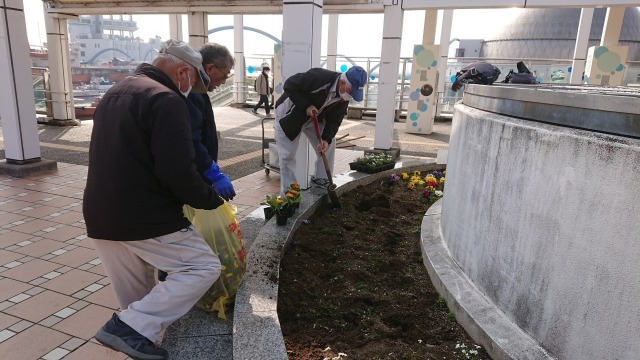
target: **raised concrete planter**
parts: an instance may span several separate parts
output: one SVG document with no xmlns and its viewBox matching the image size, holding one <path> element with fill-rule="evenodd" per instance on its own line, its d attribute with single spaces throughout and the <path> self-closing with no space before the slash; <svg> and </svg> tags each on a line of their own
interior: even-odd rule
<svg viewBox="0 0 640 360">
<path fill-rule="evenodd" d="M 640 352 L 640 240 L 640 186 L 640 140 L 551 125 L 499 115 L 458 103 L 455 110 L 449 150 L 446 191 L 442 204 L 441 227 L 443 243 L 461 274 L 510 320 L 554 356 L 560 359 L 637 359 Z M 450 294 L 458 294 L 455 281 L 446 286 Z M 486 309 L 480 306 L 472 317 L 482 317 Z"/>
<path fill-rule="evenodd" d="M 320 206 L 327 206 L 328 198 L 324 189 L 313 188 L 304 192 L 300 208 L 287 226 L 276 226 L 274 217 L 261 229 L 247 254 L 247 266 L 245 276 L 236 296 L 233 330 L 233 359 L 243 360 L 254 359 L 267 359 L 271 360 L 288 359 L 277 312 L 278 281 L 280 261 L 292 236 L 303 220 L 309 217 Z M 441 169 L 443 165 L 437 165 L 418 161 L 414 162 L 397 163 L 395 169 L 371 175 L 355 172 L 350 172 L 336 177 L 335 182 L 338 186 L 336 193 L 340 195 L 362 185 L 387 177 L 394 172 L 411 172 L 415 170 L 430 170 Z M 249 216 L 255 219 L 263 219 L 262 209 L 258 209 Z"/>
</svg>

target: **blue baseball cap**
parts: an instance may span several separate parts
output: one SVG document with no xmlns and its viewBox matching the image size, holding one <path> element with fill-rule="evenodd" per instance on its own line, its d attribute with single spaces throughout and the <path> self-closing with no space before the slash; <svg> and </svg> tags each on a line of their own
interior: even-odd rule
<svg viewBox="0 0 640 360">
<path fill-rule="evenodd" d="M 358 66 L 353 66 L 346 71 L 346 75 L 347 79 L 351 85 L 351 95 L 353 99 L 357 102 L 363 101 L 363 89 L 366 85 L 368 76 L 366 71 L 362 67 Z"/>
</svg>

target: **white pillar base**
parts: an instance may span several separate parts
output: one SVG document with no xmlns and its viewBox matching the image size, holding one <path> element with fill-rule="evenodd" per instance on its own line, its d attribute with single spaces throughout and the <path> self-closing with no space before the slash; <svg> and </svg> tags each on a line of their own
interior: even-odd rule
<svg viewBox="0 0 640 360">
<path fill-rule="evenodd" d="M 297 73 L 304 72 L 320 65 L 321 47 L 322 8 L 323 0 L 313 0 L 309 2 L 301 3 L 295 0 L 283 0 L 283 24 L 281 72 L 283 83 L 291 76 Z M 310 188 L 310 164 L 314 164 L 315 158 L 315 149 L 311 149 L 307 137 L 301 133 L 300 143 L 296 155 L 296 168 L 295 172 L 296 178 L 302 188 Z"/>
<path fill-rule="evenodd" d="M 391 148 L 393 136 L 393 125 L 395 117 L 399 62 L 401 43 L 403 16 L 403 11 L 400 5 L 384 6 L 384 20 L 381 62 L 379 80 L 374 144 L 374 148 L 387 150 Z"/>
<path fill-rule="evenodd" d="M 32 83 L 28 43 L 22 0 L 4 0 L 0 5 L 0 97 L 2 104 L 0 108 L 0 116 L 2 123 L 6 162 L 17 164 L 39 161 L 41 157 L 36 117 L 34 93 Z"/>
</svg>

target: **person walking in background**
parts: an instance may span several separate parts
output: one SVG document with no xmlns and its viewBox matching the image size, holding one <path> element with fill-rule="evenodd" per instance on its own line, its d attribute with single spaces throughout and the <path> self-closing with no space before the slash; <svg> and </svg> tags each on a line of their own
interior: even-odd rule
<svg viewBox="0 0 640 360">
<path fill-rule="evenodd" d="M 268 65 L 263 65 L 261 73 L 256 80 L 255 87 L 256 91 L 260 97 L 259 101 L 254 107 L 252 112 L 257 115 L 257 111 L 264 102 L 266 116 L 270 116 L 271 106 L 270 108 L 269 98 L 272 93 L 271 88 L 269 84 L 269 77 L 270 69 Z"/>
<path fill-rule="evenodd" d="M 284 84 L 284 92 L 276 103 L 275 118 L 275 136 L 278 152 L 281 175 L 281 192 L 283 196 L 287 185 L 297 181 L 295 174 L 296 156 L 301 131 L 305 133 L 311 144 L 319 153 L 326 153 L 333 174 L 335 147 L 334 138 L 346 114 L 350 99 L 359 102 L 363 100 L 363 89 L 367 81 L 367 73 L 361 66 L 353 66 L 344 73 L 336 72 L 320 68 L 313 68 L 305 72 L 296 74 L 288 78 Z M 318 185 L 325 186 L 328 181 L 322 158 L 318 157 L 315 168 L 315 174 L 312 179 Z M 309 118 L 316 112 L 320 125 L 322 142 L 318 141 L 315 131 L 314 122 Z"/>
<path fill-rule="evenodd" d="M 163 360 L 168 358 L 167 351 L 155 345 L 161 332 L 177 319 L 186 314 L 218 278 L 221 270 L 220 261 L 200 234 L 183 215 L 183 204 L 202 209 L 214 209 L 225 203 L 218 193 L 202 179 L 196 168 L 189 114 L 186 97 L 191 91 L 201 93 L 206 91 L 202 74 L 202 56 L 182 41 L 167 40 L 151 64 L 141 64 L 135 72 L 109 89 L 96 109 L 89 153 L 89 167 L 83 203 L 83 212 L 88 236 L 93 239 L 96 250 L 113 287 L 121 312 L 113 315 L 95 335 L 96 340 L 135 359 Z M 168 271 L 167 280 L 156 285 L 153 275 L 155 267 Z"/>
</svg>

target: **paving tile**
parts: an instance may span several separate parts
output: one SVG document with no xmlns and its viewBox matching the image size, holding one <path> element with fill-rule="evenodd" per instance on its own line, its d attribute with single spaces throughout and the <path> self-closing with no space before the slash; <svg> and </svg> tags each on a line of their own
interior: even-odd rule
<svg viewBox="0 0 640 360">
<path fill-rule="evenodd" d="M 46 205 L 61 208 L 68 205 L 78 202 L 78 199 L 73 198 L 69 197 L 60 197 L 56 198 L 46 202 Z"/>
<path fill-rule="evenodd" d="M 17 333 L 21 332 L 25 330 L 33 325 L 33 323 L 26 320 L 22 320 L 8 328 L 10 330 Z"/>
<path fill-rule="evenodd" d="M 9 230 L 0 236 L 0 248 L 6 248 L 10 246 L 29 239 L 33 238 L 33 236 L 15 231 Z"/>
<path fill-rule="evenodd" d="M 1 343 L 9 339 L 18 333 L 15 332 L 7 329 L 0 331 L 0 343 Z"/>
<path fill-rule="evenodd" d="M 33 205 L 33 203 L 22 201 L 21 200 L 7 199 L 9 201 L 3 204 L 0 204 L 0 210 L 3 211 L 11 212 L 19 210 L 29 206 Z M 3 200 L 6 198 L 2 198 Z"/>
<path fill-rule="evenodd" d="M 82 213 L 74 211 L 70 211 L 66 213 L 55 217 L 49 218 L 50 221 L 52 221 L 63 224 L 69 225 L 77 222 L 84 219 Z"/>
<path fill-rule="evenodd" d="M 40 257 L 50 253 L 66 246 L 63 242 L 56 241 L 48 239 L 43 239 L 41 240 L 15 250 L 15 252 L 35 257 Z"/>
<path fill-rule="evenodd" d="M 34 322 L 39 322 L 75 302 L 76 300 L 71 297 L 50 291 L 45 291 L 28 299 L 5 310 L 4 311 L 5 313 L 25 319 Z"/>
<path fill-rule="evenodd" d="M 85 238 L 72 245 L 76 245 L 84 247 L 88 249 L 91 249 L 95 250 L 96 248 L 95 244 L 93 242 L 94 240 L 90 238 Z"/>
<path fill-rule="evenodd" d="M 44 234 L 41 236 L 51 239 L 61 241 L 65 241 L 86 233 L 84 229 L 68 225 L 67 225 L 52 231 Z"/>
<path fill-rule="evenodd" d="M 8 278 L 4 278 L 0 280 L 0 302 L 4 301 L 26 291 L 32 288 L 32 286 L 23 282 L 18 281 Z"/>
<path fill-rule="evenodd" d="M 25 189 L 36 191 L 43 191 L 53 186 L 51 184 L 37 181 L 38 182 L 34 181 L 29 184 L 28 184 L 23 185 L 24 190 Z"/>
<path fill-rule="evenodd" d="M 78 338 L 72 338 L 60 346 L 60 348 L 61 348 L 72 351 L 78 348 L 83 345 L 86 341 L 84 339 Z"/>
<path fill-rule="evenodd" d="M 79 191 L 83 190 L 76 187 L 66 185 L 59 187 L 55 189 L 44 190 L 45 192 L 62 196 L 72 196 Z"/>
<path fill-rule="evenodd" d="M 64 333 L 87 340 L 93 337 L 98 329 L 102 326 L 109 320 L 113 313 L 113 310 L 103 307 L 97 305 L 91 304 L 62 321 L 52 327 Z"/>
<path fill-rule="evenodd" d="M 24 293 L 29 295 L 34 296 L 46 290 L 42 288 L 36 286 L 31 289 L 24 292 Z"/>
<path fill-rule="evenodd" d="M 78 311 L 69 307 L 66 307 L 59 311 L 54 314 L 54 316 L 55 316 L 65 319 L 77 312 Z"/>
<path fill-rule="evenodd" d="M 6 213 L 4 214 L 0 214 L 0 226 L 1 226 L 22 220 L 27 219 L 28 217 L 24 215 L 11 213 Z"/>
<path fill-rule="evenodd" d="M 69 308 L 76 309 L 74 310 L 79 310 L 89 305 L 90 304 L 86 301 L 82 300 L 79 300 L 69 306 Z"/>
<path fill-rule="evenodd" d="M 100 275 L 104 276 L 108 276 L 102 264 L 96 266 L 94 266 L 88 269 L 87 271 Z"/>
<path fill-rule="evenodd" d="M 20 194 L 25 193 L 29 194 L 34 193 L 33 191 L 29 191 L 24 189 L 20 187 L 15 187 L 9 186 L 7 187 L 2 188 L 4 189 L 0 189 L 0 197 L 2 198 L 6 198 L 13 197 Z"/>
<path fill-rule="evenodd" d="M 66 252 L 62 254 L 51 259 L 50 261 L 58 263 L 62 265 L 73 267 L 78 267 L 87 263 L 97 258 L 98 256 L 96 251 L 82 247 L 77 248 Z"/>
<path fill-rule="evenodd" d="M 41 231 L 43 229 L 56 225 L 56 223 L 49 221 L 39 219 L 35 219 L 25 223 L 11 228 L 12 231 L 16 231 L 31 234 Z"/>
<path fill-rule="evenodd" d="M 6 329 L 7 328 L 21 321 L 19 318 L 0 312 L 0 330 Z"/>
<path fill-rule="evenodd" d="M 44 288 L 68 295 L 71 295 L 102 279 L 102 276 L 80 270 L 75 269 L 39 285 Z"/>
<path fill-rule="evenodd" d="M 23 215 L 35 218 L 42 218 L 47 216 L 60 210 L 56 207 L 53 207 L 45 205 L 20 213 Z"/>
<path fill-rule="evenodd" d="M 25 256 L 22 255 L 15 252 L 8 251 L 2 250 L 0 248 L 0 266 L 12 262 L 21 258 Z"/>
<path fill-rule="evenodd" d="M 61 174 L 56 174 L 57 176 L 53 176 L 42 178 L 41 181 L 46 183 L 59 185 L 68 182 L 72 180 L 72 179 L 66 176 L 59 176 Z M 51 187 L 55 187 L 57 186 L 53 186 Z"/>
<path fill-rule="evenodd" d="M 96 304 L 115 310 L 119 309 L 119 305 L 116 299 L 112 286 L 108 285 L 88 296 L 83 300 Z"/>
<path fill-rule="evenodd" d="M 32 296 L 22 293 L 8 299 L 7 300 L 14 303 L 19 303 L 28 299 Z"/>
<path fill-rule="evenodd" d="M 29 282 L 35 279 L 56 269 L 62 266 L 59 264 L 53 263 L 38 259 L 36 259 L 22 265 L 6 271 L 2 273 L 2 276 L 25 282 Z"/>
<path fill-rule="evenodd" d="M 59 360 L 61 359 L 71 351 L 61 348 L 58 347 L 53 350 L 41 358 L 44 360 Z"/>
<path fill-rule="evenodd" d="M 40 325 L 47 327 L 51 327 L 63 320 L 62 318 L 53 315 L 46 318 L 39 322 Z"/>
<path fill-rule="evenodd" d="M 101 345 L 96 344 L 91 342 L 87 342 L 79 348 L 68 355 L 63 360 L 85 360 L 89 359 L 94 360 L 123 360 L 127 359 L 127 355 L 110 349 Z"/>
<path fill-rule="evenodd" d="M 19 357 L 11 357 L 12 360 L 25 359 L 38 359 L 54 349 L 71 338 L 70 336 L 54 330 L 38 325 L 34 325 L 28 329 L 14 336 L 0 344 L 0 354 L 11 354 L 14 356 L 19 355 Z"/>
<path fill-rule="evenodd" d="M 32 202 L 36 203 L 45 201 L 52 198 L 57 196 L 57 195 L 41 192 L 31 192 L 25 196 L 15 197 L 16 196 L 12 197 L 17 200 Z"/>
</svg>

